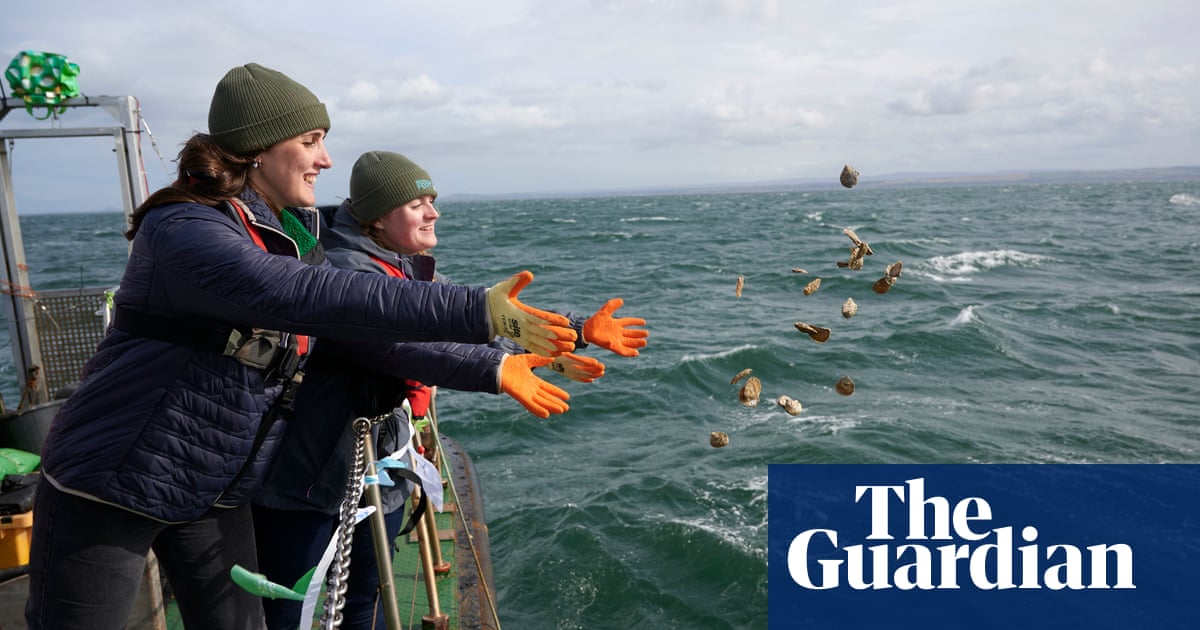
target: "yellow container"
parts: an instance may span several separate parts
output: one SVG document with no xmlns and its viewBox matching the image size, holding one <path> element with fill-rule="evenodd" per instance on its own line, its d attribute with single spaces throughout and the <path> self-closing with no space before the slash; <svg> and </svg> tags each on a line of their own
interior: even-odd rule
<svg viewBox="0 0 1200 630">
<path fill-rule="evenodd" d="M 19 514 L 0 516 L 0 568 L 6 568 L 24 565 L 28 565 L 33 517 L 32 510 Z"/>
</svg>

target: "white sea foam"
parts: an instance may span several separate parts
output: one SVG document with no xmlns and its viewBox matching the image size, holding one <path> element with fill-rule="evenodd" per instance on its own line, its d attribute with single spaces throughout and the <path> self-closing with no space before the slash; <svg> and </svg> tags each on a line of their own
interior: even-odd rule
<svg viewBox="0 0 1200 630">
<path fill-rule="evenodd" d="M 589 235 L 592 237 L 607 237 L 616 240 L 628 240 L 632 239 L 634 235 L 629 232 L 593 232 Z"/>
<path fill-rule="evenodd" d="M 970 323 L 977 320 L 975 313 L 976 305 L 971 305 L 962 309 L 950 323 L 951 326 L 958 326 Z"/>
<path fill-rule="evenodd" d="M 818 429 L 826 431 L 830 434 L 836 434 L 841 431 L 856 428 L 862 424 L 861 418 L 854 418 L 846 416 L 830 415 L 812 415 L 805 412 L 798 416 L 788 418 L 788 424 L 804 424 L 817 427 Z"/>
<path fill-rule="evenodd" d="M 1200 197 L 1195 196 L 1187 193 L 1178 193 L 1171 196 L 1168 203 L 1179 205 L 1192 206 L 1200 206 Z"/>
<path fill-rule="evenodd" d="M 648 216 L 644 217 L 627 217 L 619 219 L 622 222 L 680 222 L 682 219 L 678 217 L 658 216 Z"/>
<path fill-rule="evenodd" d="M 689 529 L 704 531 L 752 557 L 765 560 L 766 550 L 757 545 L 758 533 L 765 530 L 767 523 L 765 506 L 767 501 L 767 482 L 765 474 L 747 478 L 733 477 L 723 480 L 714 479 L 705 486 L 697 489 L 697 504 L 707 506 L 710 514 L 700 517 L 668 517 L 662 514 L 655 515 L 667 522 L 677 524 Z M 741 505 L 728 503 L 728 497 L 732 494 L 738 494 L 748 489 L 754 495 L 747 505 L 758 509 L 746 509 Z"/>
<path fill-rule="evenodd" d="M 896 245 L 947 245 L 953 242 L 949 239 L 944 237 L 923 235 L 918 237 L 908 238 L 900 238 L 890 242 Z"/>
<path fill-rule="evenodd" d="M 1009 266 L 1020 266 L 1024 267 L 1037 266 L 1054 259 L 1048 256 L 1029 254 L 1015 250 L 1002 249 L 998 250 L 964 252 L 947 256 L 936 256 L 925 262 L 937 275 L 946 276 L 964 276 L 998 267 Z"/>
</svg>

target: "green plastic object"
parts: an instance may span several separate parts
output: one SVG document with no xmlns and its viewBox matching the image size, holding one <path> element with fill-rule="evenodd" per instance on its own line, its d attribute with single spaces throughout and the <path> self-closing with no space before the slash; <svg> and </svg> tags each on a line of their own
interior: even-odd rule
<svg viewBox="0 0 1200 630">
<path fill-rule="evenodd" d="M 40 464 L 40 455 L 12 448 L 0 448 L 0 476 L 11 474 L 25 474 L 34 471 Z"/>
<path fill-rule="evenodd" d="M 256 596 L 273 599 L 285 599 L 297 601 L 303 601 L 310 582 L 316 570 L 316 566 L 303 575 L 291 589 L 285 586 L 272 582 L 263 574 L 249 571 L 236 563 L 231 569 L 231 578 L 242 589 Z"/>
<path fill-rule="evenodd" d="M 43 120 L 66 111 L 66 106 L 62 105 L 65 100 L 81 95 L 76 78 L 80 70 L 78 65 L 69 61 L 65 55 L 54 53 L 25 50 L 15 56 L 6 70 L 5 75 L 14 95 L 24 100 L 26 111 L 39 120 Z M 46 107 L 45 116 L 39 116 L 35 111 L 34 107 Z"/>
</svg>

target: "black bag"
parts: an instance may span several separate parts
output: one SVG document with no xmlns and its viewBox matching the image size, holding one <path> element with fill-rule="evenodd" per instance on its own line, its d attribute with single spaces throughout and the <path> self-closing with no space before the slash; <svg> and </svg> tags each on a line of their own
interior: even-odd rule
<svg viewBox="0 0 1200 630">
<path fill-rule="evenodd" d="M 7 515 L 20 514 L 32 510 L 34 502 L 37 484 L 41 475 L 37 472 L 26 474 L 6 474 L 0 484 L 0 515 Z"/>
</svg>

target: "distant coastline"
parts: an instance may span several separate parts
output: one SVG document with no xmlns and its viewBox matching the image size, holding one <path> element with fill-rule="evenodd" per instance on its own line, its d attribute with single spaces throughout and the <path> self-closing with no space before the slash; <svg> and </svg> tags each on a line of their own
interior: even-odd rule
<svg viewBox="0 0 1200 630">
<path fill-rule="evenodd" d="M 1200 166 L 1177 166 L 1171 167 L 1096 170 L 1045 170 L 1001 171 L 982 173 L 943 172 L 939 173 L 915 173 L 861 174 L 857 189 L 889 189 L 939 186 L 1026 185 L 1061 183 L 1111 183 L 1148 181 L 1200 180 Z M 441 197 L 442 202 L 467 201 L 644 196 L 687 194 L 713 194 L 747 192 L 771 192 L 841 189 L 835 169 L 829 178 L 817 179 L 813 178 L 718 184 L 698 186 L 670 186 L 641 188 L 497 194 L 448 194 Z"/>
</svg>

